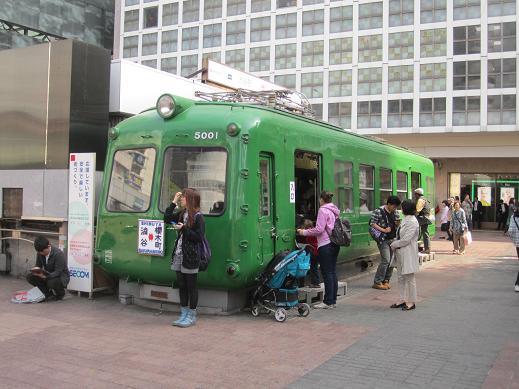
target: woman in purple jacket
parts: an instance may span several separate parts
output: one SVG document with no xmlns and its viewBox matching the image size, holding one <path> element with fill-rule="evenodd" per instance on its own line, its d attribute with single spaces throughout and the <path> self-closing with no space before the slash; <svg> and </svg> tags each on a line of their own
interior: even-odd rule
<svg viewBox="0 0 519 389">
<path fill-rule="evenodd" d="M 315 227 L 310 229 L 298 229 L 297 234 L 304 236 L 316 236 L 318 244 L 318 257 L 324 281 L 325 291 L 324 299 L 323 303 L 315 305 L 314 308 L 326 309 L 335 307 L 338 288 L 338 281 L 336 271 L 337 258 L 339 251 L 339 247 L 330 241 L 329 235 L 333 229 L 336 218 L 339 217 L 340 211 L 332 202 L 333 193 L 327 191 L 323 191 L 320 196 L 320 206 Z"/>
</svg>

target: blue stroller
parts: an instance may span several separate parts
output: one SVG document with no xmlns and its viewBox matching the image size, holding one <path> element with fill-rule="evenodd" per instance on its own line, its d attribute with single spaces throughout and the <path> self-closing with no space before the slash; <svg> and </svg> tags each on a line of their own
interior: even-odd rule
<svg viewBox="0 0 519 389">
<path fill-rule="evenodd" d="M 298 279 L 305 277 L 310 267 L 310 255 L 308 251 L 304 248 L 292 252 L 284 251 L 275 256 L 265 269 L 258 277 L 259 286 L 252 292 L 251 314 L 256 317 L 263 311 L 265 313 L 274 313 L 275 319 L 279 322 L 284 322 L 287 317 L 287 312 L 290 308 L 297 307 L 300 316 L 305 317 L 309 315 L 310 311 L 310 306 L 305 303 L 299 303 L 298 292 Z"/>
</svg>

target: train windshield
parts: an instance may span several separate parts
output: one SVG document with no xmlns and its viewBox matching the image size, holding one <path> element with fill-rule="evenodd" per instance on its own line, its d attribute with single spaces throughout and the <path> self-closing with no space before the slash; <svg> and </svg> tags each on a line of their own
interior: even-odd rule
<svg viewBox="0 0 519 389">
<path fill-rule="evenodd" d="M 159 208 L 163 213 L 170 203 L 172 195 L 186 187 L 195 188 L 200 192 L 201 198 L 201 212 L 204 214 L 211 214 L 215 215 L 222 214 L 225 208 L 227 152 L 224 148 L 218 147 L 169 147 L 165 152 L 162 178 L 160 204 Z"/>
</svg>

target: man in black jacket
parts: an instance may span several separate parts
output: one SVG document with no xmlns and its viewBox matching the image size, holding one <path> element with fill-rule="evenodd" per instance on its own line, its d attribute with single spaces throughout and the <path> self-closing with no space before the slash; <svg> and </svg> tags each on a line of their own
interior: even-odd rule
<svg viewBox="0 0 519 389">
<path fill-rule="evenodd" d="M 483 209 L 481 201 L 478 200 L 478 197 L 474 197 L 473 206 L 472 217 L 473 225 L 473 229 L 474 227 L 475 229 L 477 224 L 477 229 L 481 229 L 481 224 L 483 213 Z"/>
<path fill-rule="evenodd" d="M 65 294 L 65 289 L 68 284 L 70 278 L 66 259 L 64 253 L 59 248 L 52 246 L 46 238 L 42 236 L 38 236 L 34 242 L 34 246 L 37 253 L 36 262 L 36 267 L 31 270 L 31 274 L 27 274 L 27 281 L 31 284 L 38 287 L 45 295 L 47 300 L 53 298 L 57 300 L 62 300 Z"/>
</svg>

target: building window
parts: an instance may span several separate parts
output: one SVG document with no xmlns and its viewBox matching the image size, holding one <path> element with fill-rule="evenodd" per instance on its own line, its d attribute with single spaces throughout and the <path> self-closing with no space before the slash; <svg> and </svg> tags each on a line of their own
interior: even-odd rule
<svg viewBox="0 0 519 389">
<path fill-rule="evenodd" d="M 324 48 L 324 41 L 311 41 L 309 42 L 302 42 L 302 57 L 301 62 L 303 67 L 323 66 Z"/>
<path fill-rule="evenodd" d="M 395 26 L 408 25 L 414 24 L 414 0 L 390 0 L 389 5 L 389 27 Z"/>
<path fill-rule="evenodd" d="M 293 44 L 288 44 L 276 45 L 275 52 L 275 69 L 290 69 L 296 67 L 296 60 L 297 48 L 295 43 Z"/>
<path fill-rule="evenodd" d="M 516 4 L 515 0 L 488 0 L 488 16 L 493 17 L 491 16 L 496 16 L 515 15 L 516 11 Z"/>
<path fill-rule="evenodd" d="M 380 168 L 379 173 L 380 198 L 380 206 L 387 204 L 387 200 L 392 194 L 393 189 L 392 178 L 392 170 L 384 168 Z"/>
<path fill-rule="evenodd" d="M 190 55 L 184 56 L 181 57 L 181 74 L 184 78 L 194 73 L 198 70 L 198 56 L 199 55 L 195 54 L 194 55 Z"/>
<path fill-rule="evenodd" d="M 293 7 L 297 6 L 297 0 L 277 0 L 276 3 L 277 8 L 280 8 Z M 251 2 L 253 2 L 252 0 Z"/>
<path fill-rule="evenodd" d="M 353 30 L 353 6 L 345 6 L 343 7 L 338 7 L 330 8 L 330 33 L 344 32 Z"/>
<path fill-rule="evenodd" d="M 276 39 L 293 38 L 297 36 L 297 13 L 289 13 L 291 14 L 276 15 Z"/>
<path fill-rule="evenodd" d="M 312 103 L 312 111 L 313 109 L 315 119 L 320 120 L 322 120 L 323 116 L 323 104 L 321 103 Z"/>
<path fill-rule="evenodd" d="M 126 32 L 135 31 L 139 30 L 139 11 L 137 8 L 136 10 L 132 10 L 124 12 L 124 31 Z"/>
<path fill-rule="evenodd" d="M 388 112 L 387 127 L 413 127 L 413 99 L 403 99 L 401 100 L 388 100 Z"/>
<path fill-rule="evenodd" d="M 323 2 L 323 0 L 303 0 L 303 5 L 320 4 L 324 3 Z"/>
<path fill-rule="evenodd" d="M 266 17 L 256 18 L 251 19 L 250 32 L 250 41 L 253 42 L 263 41 L 270 40 L 270 19 L 271 21 L 270 15 Z"/>
<path fill-rule="evenodd" d="M 359 21 L 358 19 L 359 26 L 359 30 L 371 29 L 378 28 L 382 28 L 383 12 L 383 7 L 382 2 L 377 2 L 373 3 L 359 4 Z"/>
<path fill-rule="evenodd" d="M 182 31 L 182 50 L 190 50 L 197 49 L 198 47 L 199 30 L 198 27 L 192 27 L 190 28 L 184 28 Z"/>
<path fill-rule="evenodd" d="M 311 11 L 307 11 L 303 12 L 302 19 L 302 35 L 304 36 L 319 35 L 323 34 L 324 30 L 324 10 L 313 10 Z"/>
<path fill-rule="evenodd" d="M 363 68 L 358 70 L 357 95 L 376 95 L 382 93 L 382 68 Z"/>
<path fill-rule="evenodd" d="M 329 40 L 329 64 L 332 65 L 344 64 L 348 64 L 352 62 L 352 58 L 353 38 L 339 38 Z"/>
<path fill-rule="evenodd" d="M 279 85 L 292 90 L 295 90 L 296 86 L 296 75 L 294 74 L 288 74 L 284 75 L 279 75 L 275 76 L 275 85 Z"/>
<path fill-rule="evenodd" d="M 421 57 L 427 57 L 446 56 L 446 36 L 447 36 L 445 27 L 438 29 L 422 30 L 420 33 Z"/>
<path fill-rule="evenodd" d="M 414 54 L 414 32 L 401 32 L 389 34 L 389 59 L 392 60 L 408 59 L 412 59 Z"/>
<path fill-rule="evenodd" d="M 221 18 L 222 14 L 222 1 L 220 0 L 204 0 L 204 19 L 207 20 L 212 19 Z"/>
<path fill-rule="evenodd" d="M 206 59 L 218 62 L 221 62 L 221 52 L 219 51 L 214 51 L 216 52 L 211 52 L 203 53 L 202 57 L 202 61 L 205 61 Z"/>
<path fill-rule="evenodd" d="M 488 52 L 495 52 L 516 51 L 516 21 L 507 23 L 488 24 Z"/>
<path fill-rule="evenodd" d="M 360 200 L 360 213 L 364 213 L 373 211 L 374 205 L 374 166 L 359 165 L 359 178 Z"/>
<path fill-rule="evenodd" d="M 166 31 L 162 32 L 161 45 L 161 53 L 177 52 L 178 35 L 177 30 L 172 30 L 170 31 Z"/>
<path fill-rule="evenodd" d="M 141 0 L 125 0 L 125 5 L 126 7 L 139 4 L 139 1 Z"/>
<path fill-rule="evenodd" d="M 481 77 L 480 60 L 470 61 L 453 62 L 453 89 L 457 90 L 480 89 Z"/>
<path fill-rule="evenodd" d="M 389 80 L 388 91 L 390 93 L 404 93 L 413 92 L 413 65 L 405 65 L 401 66 L 393 66 L 388 68 L 388 82 Z"/>
<path fill-rule="evenodd" d="M 498 59 L 488 60 L 488 88 L 516 88 L 516 58 L 504 58 L 502 59 Z"/>
<path fill-rule="evenodd" d="M 424 64 L 420 65 L 420 91 L 424 92 L 441 91 L 446 91 L 446 70 L 447 68 L 446 63 L 434 63 L 432 64 Z"/>
<path fill-rule="evenodd" d="M 246 13 L 246 0 L 227 0 L 227 16 L 241 15 Z"/>
<path fill-rule="evenodd" d="M 420 99 L 420 126 L 423 127 L 441 126 L 445 126 L 446 122 L 446 98 L 442 97 L 437 98 L 424 98 Z"/>
<path fill-rule="evenodd" d="M 453 97 L 453 116 L 452 120 L 454 126 L 469 125 L 480 125 L 480 99 L 479 95 L 474 97 Z"/>
<path fill-rule="evenodd" d="M 249 70 L 253 72 L 269 70 L 270 66 L 270 47 L 268 46 L 252 48 L 250 50 Z"/>
<path fill-rule="evenodd" d="M 162 19 L 162 26 L 174 25 L 178 24 L 178 10 L 179 6 L 178 3 L 172 3 L 168 4 L 164 4 L 163 6 Z"/>
<path fill-rule="evenodd" d="M 312 73 L 303 73 L 301 76 L 301 92 L 308 98 L 319 98 L 323 97 L 323 72 L 314 72 Z"/>
<path fill-rule="evenodd" d="M 151 34 L 143 34 L 142 37 L 142 54 L 143 56 L 148 55 L 153 55 L 157 54 L 157 33 L 153 33 Z"/>
<path fill-rule="evenodd" d="M 157 60 L 155 59 L 151 59 L 153 60 L 142 60 L 141 63 L 143 65 L 152 68 L 156 69 L 157 67 Z"/>
<path fill-rule="evenodd" d="M 504 125 L 508 124 L 512 125 L 516 123 L 516 95 L 492 95 L 488 97 L 488 124 L 500 124 Z"/>
<path fill-rule="evenodd" d="M 353 212 L 353 187 L 352 176 L 353 166 L 351 162 L 336 160 L 334 162 L 334 181 L 336 190 L 335 193 L 337 200 L 337 205 L 340 210 L 344 212 L 349 213 Z"/>
<path fill-rule="evenodd" d="M 381 128 L 381 101 L 363 101 L 357 103 L 357 128 Z"/>
<path fill-rule="evenodd" d="M 253 12 L 257 12 L 270 11 L 271 9 L 271 0 L 253 0 L 255 1 L 251 1 L 251 11 Z"/>
<path fill-rule="evenodd" d="M 329 71 L 329 90 L 328 92 L 330 97 L 351 96 L 352 94 L 352 70 L 340 70 L 336 71 Z"/>
<path fill-rule="evenodd" d="M 200 2 L 197 0 L 186 0 L 188 1 L 183 1 L 183 23 L 199 21 L 199 12 Z"/>
<path fill-rule="evenodd" d="M 221 45 L 222 26 L 219 22 L 218 24 L 205 25 L 203 29 L 203 48 L 214 47 L 220 47 Z"/>
<path fill-rule="evenodd" d="M 126 37 L 124 38 L 123 49 L 123 58 L 136 57 L 138 56 L 138 36 L 129 36 L 131 37 Z"/>
<path fill-rule="evenodd" d="M 453 48 L 454 55 L 458 55 L 480 53 L 481 40 L 480 39 L 481 27 L 478 25 L 474 25 L 472 26 L 468 26 L 454 27 L 453 30 L 454 39 Z"/>
<path fill-rule="evenodd" d="M 351 120 L 352 102 L 340 102 L 338 103 L 330 103 L 328 107 L 328 121 L 333 124 L 344 129 L 351 129 Z"/>
<path fill-rule="evenodd" d="M 382 35 L 370 35 L 366 36 L 359 36 L 358 41 L 358 62 L 369 62 L 382 61 Z"/>
<path fill-rule="evenodd" d="M 245 70 L 245 49 L 239 49 L 237 50 L 231 50 L 226 52 L 225 57 L 225 64 L 233 68 L 243 71 Z"/>
<path fill-rule="evenodd" d="M 420 0 L 420 9 L 421 11 L 420 20 L 423 24 L 427 23 L 442 22 L 446 20 L 446 10 L 447 0 Z"/>
<path fill-rule="evenodd" d="M 480 18 L 480 0 L 453 0 L 453 16 L 454 20 L 471 19 Z"/>
<path fill-rule="evenodd" d="M 407 200 L 408 188 L 408 182 L 407 178 L 408 176 L 406 172 L 398 171 L 397 172 L 397 197 L 403 202 L 406 198 Z"/>
<path fill-rule="evenodd" d="M 240 44 L 245 42 L 245 36 L 246 24 L 245 20 L 239 20 L 237 21 L 227 22 L 226 31 L 226 44 L 229 45 Z"/>
<path fill-rule="evenodd" d="M 162 58 L 161 61 L 161 70 L 167 72 L 174 74 L 178 73 L 177 72 L 177 58 L 175 57 L 170 57 L 166 58 Z"/>
<path fill-rule="evenodd" d="M 143 9 L 143 28 L 152 28 L 157 27 L 158 23 L 158 7 L 148 7 Z"/>
</svg>

